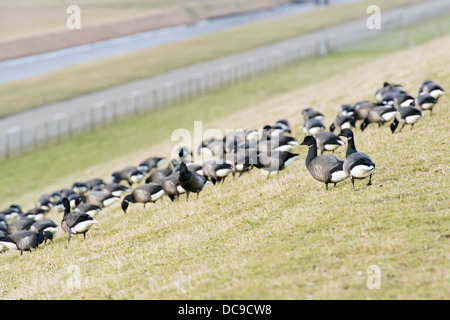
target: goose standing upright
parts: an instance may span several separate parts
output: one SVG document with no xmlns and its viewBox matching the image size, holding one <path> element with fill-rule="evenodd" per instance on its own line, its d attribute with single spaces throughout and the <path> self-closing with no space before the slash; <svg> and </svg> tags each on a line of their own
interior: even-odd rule
<svg viewBox="0 0 450 320">
<path fill-rule="evenodd" d="M 342 181 L 348 177 L 343 168 L 344 161 L 336 156 L 328 154 L 319 156 L 317 156 L 317 144 L 316 139 L 312 136 L 306 136 L 304 140 L 300 145 L 305 145 L 309 147 L 308 153 L 305 161 L 307 169 L 313 178 L 321 182 L 325 183 L 326 190 L 328 190 L 328 183 L 334 183 L 334 188 L 338 182 Z"/>
<path fill-rule="evenodd" d="M 367 185 L 371 185 L 371 181 L 373 172 L 375 168 L 375 165 L 371 158 L 366 154 L 361 152 L 358 152 L 355 146 L 353 131 L 349 129 L 345 129 L 340 132 L 339 136 L 347 137 L 348 143 L 346 154 L 346 159 L 344 163 L 344 170 L 347 175 L 351 177 L 352 184 L 354 188 L 354 179 L 363 179 L 369 177 L 369 181 Z"/>
</svg>

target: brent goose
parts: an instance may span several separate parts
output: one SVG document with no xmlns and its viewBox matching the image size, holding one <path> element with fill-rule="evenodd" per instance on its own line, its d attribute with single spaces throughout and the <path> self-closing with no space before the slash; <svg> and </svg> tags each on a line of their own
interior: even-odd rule
<svg viewBox="0 0 450 320">
<path fill-rule="evenodd" d="M 411 124 L 411 131 L 414 125 L 414 124 L 418 122 L 422 117 L 423 116 L 421 111 L 412 106 L 408 106 L 410 107 L 402 107 L 397 110 L 395 118 L 390 127 L 392 133 L 395 133 L 395 131 L 399 124 L 403 124 L 399 131 L 400 132 L 401 132 L 404 126 L 408 124 Z"/>
<path fill-rule="evenodd" d="M 346 159 L 344 163 L 344 170 L 347 175 L 351 177 L 352 184 L 354 188 L 354 179 L 363 179 L 369 177 L 369 181 L 367 185 L 371 185 L 371 181 L 373 172 L 375 168 L 375 164 L 367 154 L 360 152 L 358 152 L 355 146 L 354 136 L 352 130 L 348 129 L 343 129 L 339 135 L 347 138 L 348 142 L 347 150 L 346 155 Z"/>
<path fill-rule="evenodd" d="M 164 195 L 164 190 L 160 185 L 152 184 L 144 184 L 134 189 L 131 194 L 125 196 L 121 204 L 122 210 L 126 213 L 128 207 L 130 202 L 133 203 L 143 203 L 145 209 L 146 203 L 154 203 Z"/>
<path fill-rule="evenodd" d="M 283 170 L 289 166 L 294 161 L 298 159 L 298 154 L 287 152 L 289 151 L 273 151 L 269 154 L 265 153 L 259 153 L 254 164 L 257 168 L 268 172 L 267 179 L 269 179 L 271 172 L 275 172 L 279 173 L 279 171 Z"/>
<path fill-rule="evenodd" d="M 86 234 L 93 225 L 97 223 L 93 218 L 84 212 L 71 212 L 70 202 L 67 198 L 63 198 L 62 203 L 64 207 L 64 215 L 61 224 L 62 229 L 68 234 L 67 244 L 66 249 L 68 246 L 72 235 L 83 234 L 84 239 L 86 239 Z"/>
<path fill-rule="evenodd" d="M 336 156 L 327 154 L 325 155 L 317 156 L 317 146 L 316 139 L 312 136 L 306 136 L 304 140 L 300 145 L 305 145 L 309 147 L 308 153 L 305 161 L 307 169 L 313 178 L 321 182 L 325 183 L 326 190 L 328 190 L 328 183 L 334 183 L 334 188 L 338 182 L 342 181 L 348 177 L 343 168 L 344 161 Z"/>
</svg>

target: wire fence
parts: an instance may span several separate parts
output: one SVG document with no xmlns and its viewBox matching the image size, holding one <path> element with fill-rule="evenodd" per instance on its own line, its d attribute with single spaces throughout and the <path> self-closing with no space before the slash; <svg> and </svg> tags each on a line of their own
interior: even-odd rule
<svg viewBox="0 0 450 320">
<path fill-rule="evenodd" d="M 264 73 L 273 71 L 283 66 L 313 58 L 323 56 L 335 51 L 344 50 L 350 46 L 386 33 L 437 17 L 450 12 L 450 1 L 442 1 L 423 10 L 396 16 L 382 20 L 382 28 L 378 30 L 371 30 L 364 28 L 357 30 L 350 30 L 336 34 L 328 33 L 301 44 L 251 57 L 246 60 L 235 63 L 225 64 L 218 68 L 207 72 L 197 72 L 183 79 L 168 81 L 146 90 L 136 90 L 131 92 L 123 98 L 109 101 L 98 101 L 88 108 L 78 112 L 56 114 L 46 121 L 27 128 L 20 126 L 9 128 L 0 140 L 0 155 L 7 158 L 47 145 L 55 141 L 101 127 L 107 124 L 182 101 L 200 94 L 228 86 Z M 442 35 L 445 30 L 450 30 L 450 20 L 437 23 L 436 28 Z M 404 31 L 398 40 L 406 47 L 408 44 L 408 31 Z"/>
</svg>

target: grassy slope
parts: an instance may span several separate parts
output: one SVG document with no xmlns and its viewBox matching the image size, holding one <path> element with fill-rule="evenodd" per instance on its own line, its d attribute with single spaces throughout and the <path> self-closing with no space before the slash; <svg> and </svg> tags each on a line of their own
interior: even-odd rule
<svg viewBox="0 0 450 320">
<path fill-rule="evenodd" d="M 349 181 L 342 183 L 334 191 L 325 192 L 323 186 L 309 176 L 303 162 L 307 150 L 299 146 L 301 160 L 268 181 L 256 171 L 236 181 L 229 181 L 222 186 L 206 188 L 198 201 L 171 203 L 165 200 L 144 211 L 136 204 L 125 217 L 118 207 L 103 211 L 85 243 L 80 237 L 74 239 L 70 249 L 64 250 L 65 236 L 59 232 L 53 245 L 43 247 L 39 252 L 19 257 L 15 251 L 2 255 L 0 290 L 4 298 L 283 298 L 448 298 L 448 239 L 439 236 L 448 233 L 448 152 L 446 146 L 448 140 L 449 98 L 444 96 L 436 108 L 436 116 L 426 116 L 413 130 L 394 135 L 386 128 L 371 127 L 366 132 L 355 135 L 358 149 L 371 155 L 377 165 L 373 186 L 366 189 L 361 181 L 353 191 Z M 423 79 L 431 77 L 448 89 L 450 76 L 448 48 L 449 36 L 396 53 L 370 58 L 368 53 L 338 54 L 318 60 L 315 65 L 301 64 L 173 107 L 185 121 L 191 121 L 181 107 L 188 111 L 195 106 L 216 105 L 218 111 L 236 102 L 228 98 L 252 96 L 227 114 L 216 114 L 220 119 L 210 121 L 203 126 L 219 128 L 259 126 L 283 118 L 289 118 L 294 126 L 294 135 L 301 138 L 299 111 L 306 106 L 314 106 L 325 113 L 329 125 L 339 104 L 372 98 L 373 90 L 386 80 L 400 82 L 413 94 Z M 87 152 L 88 139 L 70 154 L 64 142 L 45 150 L 67 183 L 78 177 L 101 174 L 118 166 L 137 162 L 146 154 L 167 154 L 170 146 L 162 144 L 135 153 L 118 142 L 125 156 L 98 166 L 93 166 L 80 173 L 65 174 L 63 159 Z M 381 290 L 371 291 L 366 288 L 368 265 L 379 265 L 382 277 Z M 80 287 L 70 288 L 67 281 L 74 278 L 73 267 L 80 273 Z M 19 158 L 9 164 L 14 171 L 28 173 L 31 168 L 19 167 Z M 277 83 L 280 87 L 267 98 L 265 83 Z M 98 147 L 98 161 L 102 160 L 102 147 L 101 143 Z M 312 72 L 318 73 L 310 79 L 305 79 L 303 75 Z M 62 187 L 62 179 L 47 187 Z M 99 139 L 101 131 L 85 137 Z M 126 129 L 115 124 L 108 129 Z M 36 153 L 36 158 L 43 162 L 45 157 Z M 182 127 L 191 127 L 193 122 L 185 122 Z M 38 164 L 34 171 L 43 170 Z M 299 83 L 290 84 L 295 77 Z M 162 130 L 156 137 L 165 135 Z M 337 153 L 342 157 L 344 149 Z"/>
<path fill-rule="evenodd" d="M 97 61 L 90 62 L 22 80 L 0 85 L 0 116 L 10 114 L 49 103 L 92 92 L 138 79 L 147 77 L 180 67 L 243 51 L 312 31 L 366 16 L 366 9 L 370 1 L 360 2 L 322 8 L 315 11 L 234 28 L 208 35 L 196 37 L 188 40 L 168 44 L 130 54 Z M 419 0 L 396 0 L 394 1 L 380 1 L 379 5 L 384 10 L 397 6 L 419 2 Z"/>
</svg>

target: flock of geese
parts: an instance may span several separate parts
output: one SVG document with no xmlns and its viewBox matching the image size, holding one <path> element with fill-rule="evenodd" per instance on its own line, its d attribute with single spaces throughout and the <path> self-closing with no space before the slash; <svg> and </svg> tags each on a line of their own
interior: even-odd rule
<svg viewBox="0 0 450 320">
<path fill-rule="evenodd" d="M 192 162 L 193 152 L 187 147 L 179 148 L 177 158 L 170 160 L 160 157 L 150 157 L 136 165 L 112 172 L 109 182 L 96 178 L 81 182 L 76 182 L 69 188 L 42 195 L 38 200 L 34 208 L 24 212 L 19 205 L 13 204 L 8 208 L 0 211 L 0 253 L 9 250 L 30 251 L 52 239 L 59 226 L 45 216 L 53 209 L 63 215 L 60 226 L 68 234 L 67 247 L 73 235 L 81 234 L 85 237 L 90 228 L 97 223 L 95 218 L 102 209 L 120 200 L 122 211 L 126 214 L 130 204 L 141 203 L 144 207 L 148 203 L 153 203 L 167 195 L 173 202 L 185 193 L 187 202 L 191 193 L 198 195 L 209 182 L 216 185 L 225 181 L 228 176 L 242 175 L 255 168 L 265 171 L 269 180 L 271 174 L 285 169 L 294 161 L 298 159 L 298 154 L 291 152 L 294 147 L 300 145 L 309 147 L 305 162 L 308 171 L 313 178 L 325 184 L 327 191 L 330 183 L 336 184 L 350 177 L 354 189 L 356 179 L 368 179 L 367 185 L 371 185 L 375 164 L 368 154 L 357 152 L 354 133 L 351 128 L 356 128 L 356 122 L 361 121 L 359 126 L 362 132 L 371 124 L 376 124 L 380 127 L 389 122 L 393 134 L 401 123 L 400 132 L 405 125 L 411 125 L 411 130 L 420 119 L 425 111 L 432 113 L 434 106 L 445 92 L 440 85 L 432 81 L 424 81 L 420 87 L 417 97 L 413 97 L 399 84 L 385 82 L 382 87 L 376 90 L 375 97 L 376 101 L 361 101 L 351 105 L 342 105 L 338 110 L 338 115 L 327 132 L 322 121 L 325 117 L 319 111 L 309 108 L 302 110 L 304 139 L 300 144 L 293 136 L 288 120 L 280 120 L 259 130 L 238 130 L 228 133 L 223 137 L 211 137 L 202 141 L 196 152 L 205 160 L 200 164 Z M 341 159 L 334 155 L 336 149 L 345 145 L 342 136 L 347 140 L 346 159 Z M 167 167 L 161 168 L 167 163 Z"/>
</svg>

